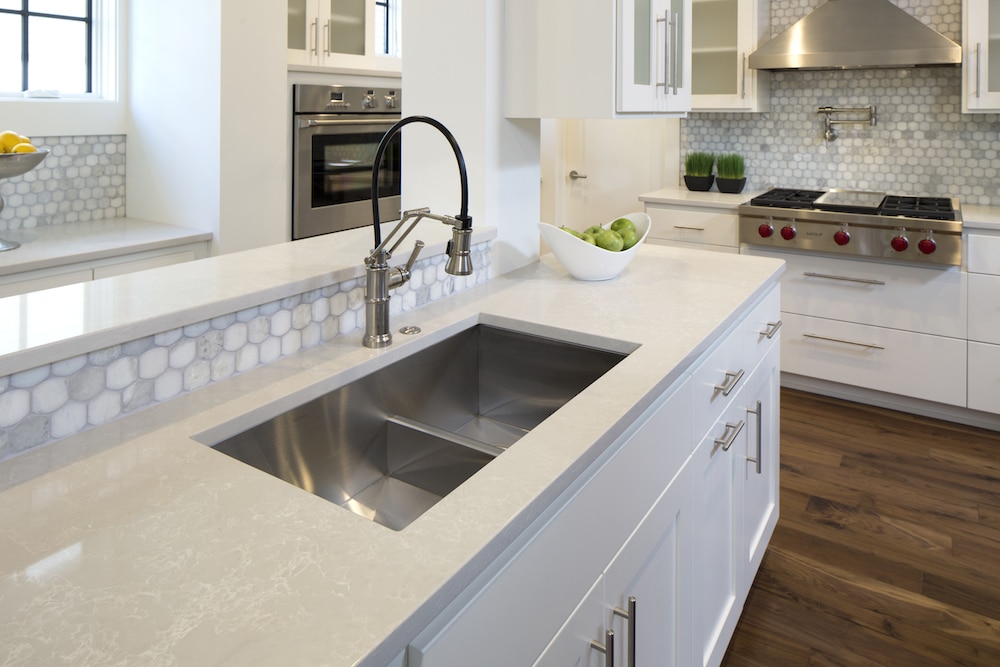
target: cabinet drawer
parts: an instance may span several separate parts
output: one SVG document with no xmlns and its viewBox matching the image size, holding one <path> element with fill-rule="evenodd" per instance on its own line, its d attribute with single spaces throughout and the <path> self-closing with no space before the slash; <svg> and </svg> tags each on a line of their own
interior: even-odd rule
<svg viewBox="0 0 1000 667">
<path fill-rule="evenodd" d="M 781 364 L 783 371 L 815 378 L 953 405 L 966 406 L 966 341 L 949 338 L 783 313 Z"/>
<path fill-rule="evenodd" d="M 715 211 L 708 211 L 685 209 L 680 210 L 647 205 L 646 210 L 651 220 L 651 226 L 648 238 L 716 245 L 721 246 L 738 247 L 738 216 L 734 213 L 721 210 Z"/>
<path fill-rule="evenodd" d="M 743 385 L 745 378 L 753 369 L 745 355 L 746 330 L 742 322 L 739 327 L 724 337 L 718 346 L 694 369 L 691 380 L 693 404 L 692 411 L 693 434 L 697 441 L 702 437 L 736 396 Z"/>
<path fill-rule="evenodd" d="M 781 278 L 783 311 L 793 313 L 929 334 L 965 338 L 967 330 L 966 299 L 966 275 L 958 267 L 943 269 L 838 259 L 789 253 L 753 253 L 780 257 L 787 262 L 786 271 Z"/>
<path fill-rule="evenodd" d="M 968 272 L 1000 275 L 1000 236 L 996 236 L 970 233 L 966 239 L 966 247 L 968 267 Z"/>
<path fill-rule="evenodd" d="M 969 328 L 968 335 L 969 341 L 979 341 L 1000 344 L 1000 276 L 977 274 L 968 274 Z"/>
<path fill-rule="evenodd" d="M 7 281 L 0 283 L 0 297 L 24 294 L 30 292 L 89 281 L 93 280 L 93 273 L 91 269 L 78 269 L 69 271 L 61 271 L 56 270 L 31 272 L 32 277 L 28 279 L 16 280 L 17 276 L 13 276 L 14 280 Z"/>
<path fill-rule="evenodd" d="M 744 349 L 748 372 L 755 367 L 780 338 L 781 316 L 781 294 L 779 284 L 763 297 L 751 311 L 743 323 Z"/>
<path fill-rule="evenodd" d="M 1000 345 L 994 345 L 974 342 L 970 341 L 968 345 L 968 408 L 1000 414 Z"/>
</svg>

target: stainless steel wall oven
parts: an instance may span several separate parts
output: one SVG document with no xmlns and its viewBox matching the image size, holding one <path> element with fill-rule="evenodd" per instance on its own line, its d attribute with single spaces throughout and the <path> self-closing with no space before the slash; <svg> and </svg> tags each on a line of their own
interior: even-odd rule
<svg viewBox="0 0 1000 667">
<path fill-rule="evenodd" d="M 400 88 L 380 88 L 299 84 L 293 87 L 292 240 L 299 239 L 372 224 L 371 181 L 374 155 L 381 139 L 387 130 L 402 117 Z M 379 211 L 382 222 L 400 218 L 401 147 L 398 135 L 387 148 L 379 172 Z"/>
</svg>

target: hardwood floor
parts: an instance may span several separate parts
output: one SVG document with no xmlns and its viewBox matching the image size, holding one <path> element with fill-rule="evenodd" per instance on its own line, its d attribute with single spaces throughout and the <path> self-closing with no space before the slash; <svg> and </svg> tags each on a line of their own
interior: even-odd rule
<svg viewBox="0 0 1000 667">
<path fill-rule="evenodd" d="M 869 407 L 791 390 L 781 390 L 781 516 L 723 664 L 727 667 L 846 666 L 1000 665 L 1000 433 Z"/>
</svg>

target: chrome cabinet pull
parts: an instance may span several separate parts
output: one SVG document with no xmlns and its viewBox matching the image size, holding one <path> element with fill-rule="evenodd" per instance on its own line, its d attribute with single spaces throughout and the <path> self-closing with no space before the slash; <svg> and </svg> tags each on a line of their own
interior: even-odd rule
<svg viewBox="0 0 1000 667">
<path fill-rule="evenodd" d="M 656 81 L 656 87 L 664 87 L 664 94 L 668 94 L 670 62 L 669 53 L 669 29 L 670 24 L 669 17 L 669 12 L 665 11 L 662 19 L 658 15 L 655 20 L 656 24 L 664 23 L 664 47 L 663 72 L 664 74 L 662 83 Z"/>
<path fill-rule="evenodd" d="M 746 408 L 747 414 L 754 414 L 756 417 L 756 457 L 747 457 L 748 461 L 756 464 L 756 473 L 761 475 L 762 469 L 762 402 L 757 400 L 755 409 Z"/>
<path fill-rule="evenodd" d="M 747 64 L 747 54 L 744 52 L 742 56 L 741 81 L 741 98 L 745 100 L 746 98 L 746 86 Z"/>
<path fill-rule="evenodd" d="M 758 333 L 763 336 L 771 340 L 773 337 L 782 326 L 782 321 L 778 320 L 777 322 L 767 322 L 767 329 Z"/>
<path fill-rule="evenodd" d="M 672 46 L 671 78 L 673 93 L 676 97 L 678 89 L 678 79 L 677 72 L 679 48 L 678 42 L 679 18 L 678 12 L 674 12 L 672 24 L 672 38 L 671 42 Z"/>
<path fill-rule="evenodd" d="M 811 272 L 806 272 L 803 274 L 807 277 L 823 278 L 833 280 L 858 283 L 872 285 L 885 285 L 886 283 L 880 280 L 859 278 L 847 277 Z"/>
<path fill-rule="evenodd" d="M 686 230 L 699 231 L 705 231 L 705 229 L 701 227 L 691 226 L 677 225 L 673 225 L 674 229 Z"/>
<path fill-rule="evenodd" d="M 312 45 L 310 49 L 311 53 L 318 56 L 318 19 L 315 19 L 312 23 L 311 27 L 312 29 L 311 31 Z"/>
<path fill-rule="evenodd" d="M 726 430 L 721 437 L 714 440 L 714 444 L 721 447 L 723 451 L 728 451 L 742 430 L 745 425 L 745 420 L 741 420 L 735 424 L 728 422 L 726 424 Z"/>
<path fill-rule="evenodd" d="M 608 629 L 605 636 L 605 643 L 601 643 L 596 640 L 591 640 L 590 644 L 591 648 L 605 654 L 605 667 L 614 667 L 614 630 Z"/>
<path fill-rule="evenodd" d="M 979 99 L 981 94 L 981 63 L 982 59 L 981 54 L 981 43 L 977 42 L 976 47 L 976 67 L 975 71 L 976 81 L 976 98 Z"/>
<path fill-rule="evenodd" d="M 332 31 L 331 27 L 332 23 L 332 20 L 328 20 L 324 26 L 324 55 L 330 55 L 332 51 L 332 43 L 331 45 Z"/>
<path fill-rule="evenodd" d="M 613 607 L 613 613 L 628 621 L 629 627 L 627 640 L 628 642 L 627 652 L 628 658 L 628 667 L 635 667 L 636 639 L 636 597 L 631 595 L 628 599 L 628 611 L 622 609 L 618 607 Z"/>
<path fill-rule="evenodd" d="M 804 333 L 802 337 L 841 343 L 866 348 L 884 350 L 884 346 L 879 345 L 875 343 L 867 343 L 848 340 L 834 337 L 830 337 L 809 333 Z"/>
<path fill-rule="evenodd" d="M 725 373 L 726 377 L 726 382 L 722 385 L 714 385 L 714 389 L 721 391 L 723 396 L 728 396 L 736 385 L 742 378 L 745 370 L 741 369 L 735 373 L 728 371 Z"/>
</svg>

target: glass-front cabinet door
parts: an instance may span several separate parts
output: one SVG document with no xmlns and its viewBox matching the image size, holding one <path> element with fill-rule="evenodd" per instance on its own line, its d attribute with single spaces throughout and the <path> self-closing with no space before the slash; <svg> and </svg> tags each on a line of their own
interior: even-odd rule
<svg viewBox="0 0 1000 667">
<path fill-rule="evenodd" d="M 692 33 L 692 109 L 710 111 L 767 111 L 769 106 L 769 73 L 748 68 L 748 57 L 766 36 L 770 14 L 768 0 L 693 0 Z"/>
<path fill-rule="evenodd" d="M 616 110 L 620 113 L 645 113 L 680 112 L 690 109 L 691 81 L 690 43 L 691 37 L 691 0 L 619 0 L 618 9 L 619 14 L 617 43 L 618 79 Z"/>
<path fill-rule="evenodd" d="M 1000 0 L 967 0 L 963 4 L 963 110 L 969 112 L 993 112 L 1000 111 Z"/>
</svg>

